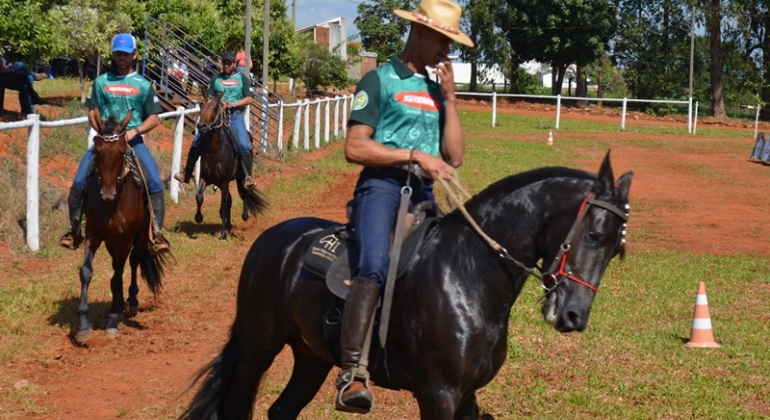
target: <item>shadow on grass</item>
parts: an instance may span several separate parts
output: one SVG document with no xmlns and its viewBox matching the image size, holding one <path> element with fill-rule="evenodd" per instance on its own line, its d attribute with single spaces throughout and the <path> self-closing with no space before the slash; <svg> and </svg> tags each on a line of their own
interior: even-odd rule
<svg viewBox="0 0 770 420">
<path fill-rule="evenodd" d="M 51 326 L 64 327 L 68 327 L 70 340 L 75 347 L 83 347 L 86 345 L 78 343 L 75 339 L 79 314 L 78 310 L 79 298 L 73 297 L 57 301 L 54 304 L 58 310 L 53 314 L 48 317 L 48 321 Z M 89 312 L 88 317 L 91 323 L 94 331 L 105 331 L 112 302 L 108 301 L 94 301 L 88 303 Z M 145 326 L 133 318 L 127 318 L 121 314 L 119 327 L 125 327 L 140 330 L 145 329 Z M 154 307 L 139 308 L 139 313 L 155 311 Z"/>
<path fill-rule="evenodd" d="M 216 223 L 203 223 L 199 224 L 192 221 L 178 221 L 171 229 L 175 232 L 184 233 L 189 239 L 196 239 L 203 235 L 208 236 L 217 237 L 221 234 L 222 224 L 217 219 Z"/>
</svg>

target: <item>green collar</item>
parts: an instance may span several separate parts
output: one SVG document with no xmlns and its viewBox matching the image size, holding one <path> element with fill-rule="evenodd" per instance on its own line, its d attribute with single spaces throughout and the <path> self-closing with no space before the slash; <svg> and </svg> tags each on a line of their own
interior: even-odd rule
<svg viewBox="0 0 770 420">
<path fill-rule="evenodd" d="M 394 68 L 396 73 L 402 80 L 411 77 L 415 74 L 412 70 L 407 67 L 398 56 L 393 56 L 389 61 Z"/>
</svg>

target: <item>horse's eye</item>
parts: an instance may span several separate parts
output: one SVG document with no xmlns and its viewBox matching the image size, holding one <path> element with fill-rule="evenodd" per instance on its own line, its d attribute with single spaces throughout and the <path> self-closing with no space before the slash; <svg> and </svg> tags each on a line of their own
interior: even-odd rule
<svg viewBox="0 0 770 420">
<path fill-rule="evenodd" d="M 591 229 L 588 234 L 591 241 L 596 242 L 598 243 L 602 237 L 602 235 L 598 232 L 595 230 Z"/>
</svg>

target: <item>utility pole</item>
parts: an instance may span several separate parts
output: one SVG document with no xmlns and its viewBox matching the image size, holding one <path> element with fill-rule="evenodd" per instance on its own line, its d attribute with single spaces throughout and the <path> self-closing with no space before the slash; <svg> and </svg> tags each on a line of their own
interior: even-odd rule
<svg viewBox="0 0 770 420">
<path fill-rule="evenodd" d="M 691 13 L 691 30 L 690 61 L 689 86 L 688 125 L 688 133 L 692 133 L 692 116 L 693 88 L 694 60 L 694 51 L 695 29 L 695 5 L 693 2 Z"/>
<path fill-rule="evenodd" d="M 245 36 L 244 51 L 245 55 L 244 70 L 246 75 L 249 76 L 251 71 L 250 67 L 251 59 L 251 43 L 252 27 L 251 23 L 252 17 L 252 0 L 246 0 L 245 21 Z"/>
<path fill-rule="evenodd" d="M 296 6 L 297 0 L 292 0 L 292 23 L 295 29 L 296 29 Z"/>
<path fill-rule="evenodd" d="M 268 78 L 268 63 L 269 41 L 269 37 L 270 1 L 268 0 L 264 0 L 264 15 L 263 38 L 263 48 L 262 71 L 262 79 L 263 87 L 267 90 Z"/>
</svg>

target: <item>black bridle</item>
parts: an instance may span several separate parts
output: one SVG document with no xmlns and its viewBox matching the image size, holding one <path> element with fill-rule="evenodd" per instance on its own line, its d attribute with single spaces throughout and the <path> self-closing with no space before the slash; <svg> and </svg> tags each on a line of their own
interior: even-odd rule
<svg viewBox="0 0 770 420">
<path fill-rule="evenodd" d="M 129 173 L 131 161 L 128 151 L 132 149 L 128 144 L 126 150 L 122 154 L 123 166 L 123 170 L 118 174 L 116 182 L 116 189 L 120 190 L 125 176 Z M 106 143 L 114 143 L 120 140 L 125 135 L 126 131 L 116 134 L 104 135 L 98 134 L 94 137 L 100 139 Z M 102 178 L 100 173 L 97 169 L 96 173 L 97 181 L 102 186 Z"/>
<path fill-rule="evenodd" d="M 220 99 L 215 96 L 211 96 L 217 102 L 216 109 L 216 116 L 213 122 L 207 123 L 203 123 L 197 122 L 196 127 L 201 134 L 205 134 L 211 132 L 224 126 L 230 126 L 230 121 L 229 114 L 222 108 Z"/>
<path fill-rule="evenodd" d="M 592 285 L 564 270 L 566 264 L 568 252 L 571 248 L 570 244 L 577 229 L 587 212 L 587 207 L 590 205 L 596 206 L 612 212 L 623 220 L 623 224 L 621 234 L 621 246 L 624 246 L 625 242 L 626 225 L 628 218 L 628 213 L 622 211 L 612 204 L 602 200 L 594 199 L 592 193 L 589 193 L 583 201 L 578 212 L 576 219 L 571 228 L 566 238 L 560 246 L 559 251 L 553 261 L 550 268 L 542 278 L 542 286 L 546 292 L 546 296 L 556 290 L 566 279 L 582 285 L 596 293 L 598 289 Z M 551 282 L 555 283 L 550 287 L 546 286 Z M 629 204 L 625 204 L 627 212 L 629 208 Z"/>
</svg>

